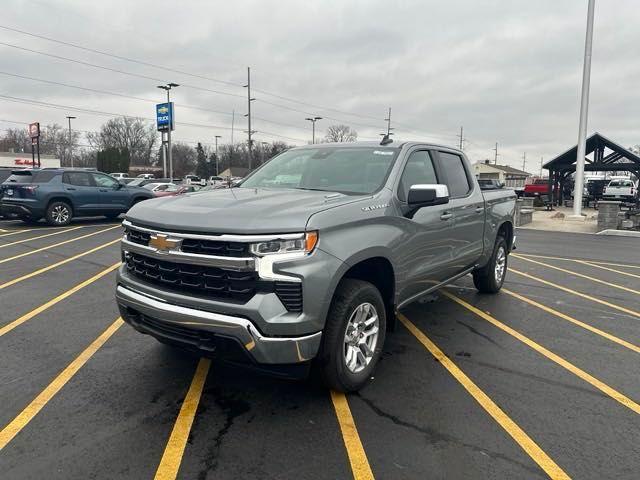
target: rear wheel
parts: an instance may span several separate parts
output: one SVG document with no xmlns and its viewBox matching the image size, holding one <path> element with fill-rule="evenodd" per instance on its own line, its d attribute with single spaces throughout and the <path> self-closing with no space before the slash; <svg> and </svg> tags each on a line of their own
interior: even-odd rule
<svg viewBox="0 0 640 480">
<path fill-rule="evenodd" d="M 321 351 L 318 359 L 324 380 L 328 387 L 341 392 L 357 391 L 364 387 L 370 380 L 376 364 L 380 357 L 385 339 L 386 325 L 386 314 L 385 307 L 381 294 L 375 286 L 368 282 L 355 279 L 345 279 L 340 282 L 333 299 L 329 312 L 323 336 Z"/>
<path fill-rule="evenodd" d="M 63 226 L 69 224 L 73 216 L 71 206 L 67 203 L 63 201 L 54 201 L 48 206 L 45 217 L 47 221 L 50 225 L 59 226 Z"/>
<path fill-rule="evenodd" d="M 493 252 L 488 264 L 472 273 L 474 284 L 478 291 L 482 293 L 496 293 L 501 289 L 505 279 L 507 270 L 507 265 L 508 253 L 506 241 L 502 236 L 497 236 Z"/>
</svg>

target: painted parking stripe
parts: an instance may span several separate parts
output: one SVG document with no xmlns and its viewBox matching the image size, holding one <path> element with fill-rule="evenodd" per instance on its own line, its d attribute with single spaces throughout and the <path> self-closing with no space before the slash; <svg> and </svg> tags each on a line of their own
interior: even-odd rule
<svg viewBox="0 0 640 480">
<path fill-rule="evenodd" d="M 627 276 L 635 278 L 640 279 L 640 275 L 631 273 L 616 269 L 614 269 L 593 263 L 593 262 L 583 261 L 581 260 L 576 262 L 578 263 L 590 266 L 596 268 Z"/>
<path fill-rule="evenodd" d="M 416 338 L 462 386 L 480 405 L 513 439 L 551 479 L 570 479 L 560 466 L 556 464 L 528 434 L 520 427 L 482 390 L 420 330 L 403 314 L 398 313 L 397 317 L 403 324 Z"/>
<path fill-rule="evenodd" d="M 70 239 L 64 241 L 27 252 L 4 259 L 0 260 L 0 264 L 1 264 L 31 255 L 73 242 L 83 239 L 106 232 L 120 227 L 120 225 L 116 225 L 105 229 L 94 232 Z"/>
<path fill-rule="evenodd" d="M 19 244 L 33 240 L 36 240 L 56 235 L 62 234 L 67 232 L 76 230 L 83 227 L 77 226 L 64 230 L 60 230 L 55 232 L 27 238 L 5 244 L 0 244 L 0 249 L 14 245 Z"/>
<path fill-rule="evenodd" d="M 569 288 L 529 274 L 509 267 L 508 270 L 513 273 L 520 275 L 535 281 L 558 289 L 589 300 L 636 317 L 640 318 L 640 312 L 624 307 L 612 303 L 583 293 Z"/>
<path fill-rule="evenodd" d="M 177 476 L 191 428 L 196 414 L 210 366 L 210 360 L 205 358 L 201 358 L 198 364 L 190 386 L 182 405 L 154 478 L 157 480 L 174 480 Z"/>
<path fill-rule="evenodd" d="M 524 257 L 538 258 L 552 260 L 557 260 L 580 263 L 581 262 L 588 262 L 594 264 L 609 266 L 630 268 L 635 269 L 640 269 L 640 265 L 632 265 L 616 263 L 600 261 L 584 259 L 577 259 L 564 257 L 550 256 L 522 253 L 518 251 L 518 255 Z"/>
<path fill-rule="evenodd" d="M 608 282 L 594 277 L 570 270 L 559 267 L 535 260 L 523 257 L 516 254 L 512 254 L 511 256 L 519 259 L 555 270 L 592 281 L 601 284 L 639 295 L 640 295 L 640 291 L 626 287 L 621 285 Z"/>
<path fill-rule="evenodd" d="M 529 304 L 578 326 L 620 345 L 637 353 L 640 353 L 640 347 L 622 339 L 574 318 L 545 305 L 535 301 L 525 296 L 512 291 L 503 287 L 501 291 L 522 301 Z"/>
<path fill-rule="evenodd" d="M 501 330 L 510 335 L 563 368 L 580 378 L 629 409 L 640 415 L 640 405 L 629 398 L 583 370 L 556 354 L 522 334 L 472 305 L 447 291 L 441 290 L 442 294 L 473 313 L 492 324 Z"/>
<path fill-rule="evenodd" d="M 33 399 L 31 403 L 0 431 L 0 452 L 17 435 L 26 427 L 29 423 L 48 403 L 76 374 L 86 363 L 109 339 L 124 323 L 122 319 L 118 318 L 62 371 L 44 390 Z"/>
<path fill-rule="evenodd" d="M 60 261 L 27 274 L 4 283 L 0 284 L 0 290 L 16 284 L 25 280 L 29 279 L 46 272 L 90 254 L 102 249 L 120 242 L 120 238 L 108 242 Z"/>
<path fill-rule="evenodd" d="M 340 428 L 342 436 L 349 460 L 354 480 L 373 480 L 374 477 L 361 441 L 345 395 L 340 392 L 331 391 L 330 394 L 332 402 Z"/>
<path fill-rule="evenodd" d="M 49 230 L 47 231 L 54 230 L 63 229 L 69 227 L 53 227 L 47 226 L 49 227 L 40 227 L 23 229 L 13 230 L 3 230 L 10 233 L 0 234 L 0 238 L 15 235 L 22 233 L 33 232 L 31 231 Z M 106 226 L 115 225 L 113 224 L 103 223 L 105 224 L 91 224 L 78 226 L 81 228 L 85 228 Z"/>
<path fill-rule="evenodd" d="M 87 286 L 93 283 L 108 274 L 112 272 L 121 265 L 121 261 L 105 269 L 88 279 L 76 285 L 70 289 L 43 304 L 4 326 L 0 327 L 0 337 L 11 331 L 34 317 L 72 295 Z"/>
</svg>

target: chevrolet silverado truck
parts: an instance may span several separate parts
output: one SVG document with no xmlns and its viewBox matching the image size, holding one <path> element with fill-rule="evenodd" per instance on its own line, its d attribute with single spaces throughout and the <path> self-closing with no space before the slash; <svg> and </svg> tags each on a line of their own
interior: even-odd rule
<svg viewBox="0 0 640 480">
<path fill-rule="evenodd" d="M 121 249 L 123 263 L 117 273 L 116 299 L 123 319 L 139 331 L 162 341 L 231 362 L 247 363 L 270 372 L 296 376 L 307 371 L 312 361 L 330 388 L 342 391 L 357 391 L 368 382 L 382 351 L 386 333 L 394 328 L 397 310 L 426 294 L 470 273 L 479 292 L 498 293 L 506 277 L 508 252 L 514 247 L 513 217 L 516 197 L 512 190 L 481 191 L 463 152 L 448 147 L 412 142 L 391 145 L 387 142 L 312 145 L 293 148 L 273 158 L 232 188 L 149 200 L 136 205 L 126 213 Z"/>
</svg>

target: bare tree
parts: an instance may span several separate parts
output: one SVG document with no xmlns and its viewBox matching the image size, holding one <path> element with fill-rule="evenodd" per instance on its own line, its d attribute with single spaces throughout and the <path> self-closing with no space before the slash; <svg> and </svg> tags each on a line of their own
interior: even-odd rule
<svg viewBox="0 0 640 480">
<path fill-rule="evenodd" d="M 183 143 L 174 143 L 172 146 L 172 155 L 174 176 L 179 177 L 183 177 L 188 174 L 192 174 L 196 168 L 197 162 L 197 154 L 195 149 L 188 145 Z"/>
<path fill-rule="evenodd" d="M 19 128 L 10 128 L 0 138 L 0 151 L 12 151 L 17 153 L 22 152 L 30 152 L 31 144 L 26 128 L 23 129 Z"/>
<path fill-rule="evenodd" d="M 92 147 L 101 150 L 109 148 L 127 149 L 131 154 L 131 165 L 142 165 L 147 166 L 156 163 L 157 158 L 155 148 L 158 141 L 158 136 L 153 123 L 139 118 L 125 117 L 119 117 L 110 120 L 102 126 L 99 132 L 87 134 L 87 139 Z"/>
<path fill-rule="evenodd" d="M 343 124 L 337 125 L 332 125 L 328 127 L 325 137 L 325 141 L 330 143 L 335 142 L 355 142 L 357 139 L 357 132 L 350 127 Z"/>
</svg>

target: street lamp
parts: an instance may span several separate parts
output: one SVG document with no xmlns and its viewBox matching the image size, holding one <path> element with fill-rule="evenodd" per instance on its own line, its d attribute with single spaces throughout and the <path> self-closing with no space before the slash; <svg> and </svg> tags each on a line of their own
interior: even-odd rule
<svg viewBox="0 0 640 480">
<path fill-rule="evenodd" d="M 316 116 L 312 118 L 310 117 L 305 118 L 306 121 L 310 121 L 312 124 L 312 144 L 315 144 L 315 122 L 318 120 L 322 119 L 322 117 Z"/>
<path fill-rule="evenodd" d="M 68 121 L 69 137 L 69 148 L 70 166 L 73 167 L 72 144 L 72 140 L 71 121 L 72 119 L 76 119 L 78 117 L 72 116 L 67 116 Z"/>
<path fill-rule="evenodd" d="M 171 108 L 171 121 L 168 129 L 167 130 L 167 137 L 168 151 L 167 155 L 169 166 L 169 175 L 172 183 L 173 179 L 173 169 L 172 156 L 171 137 L 171 133 L 173 122 L 173 117 L 174 113 L 170 103 L 170 91 L 171 89 L 179 86 L 179 84 L 173 83 L 169 83 L 165 85 L 159 85 L 156 87 L 166 91 L 167 95 L 167 103 L 169 104 L 169 108 Z"/>
<path fill-rule="evenodd" d="M 219 176 L 219 170 L 218 151 L 218 139 L 223 137 L 220 135 L 215 135 L 215 150 L 216 170 L 216 176 Z"/>
</svg>

